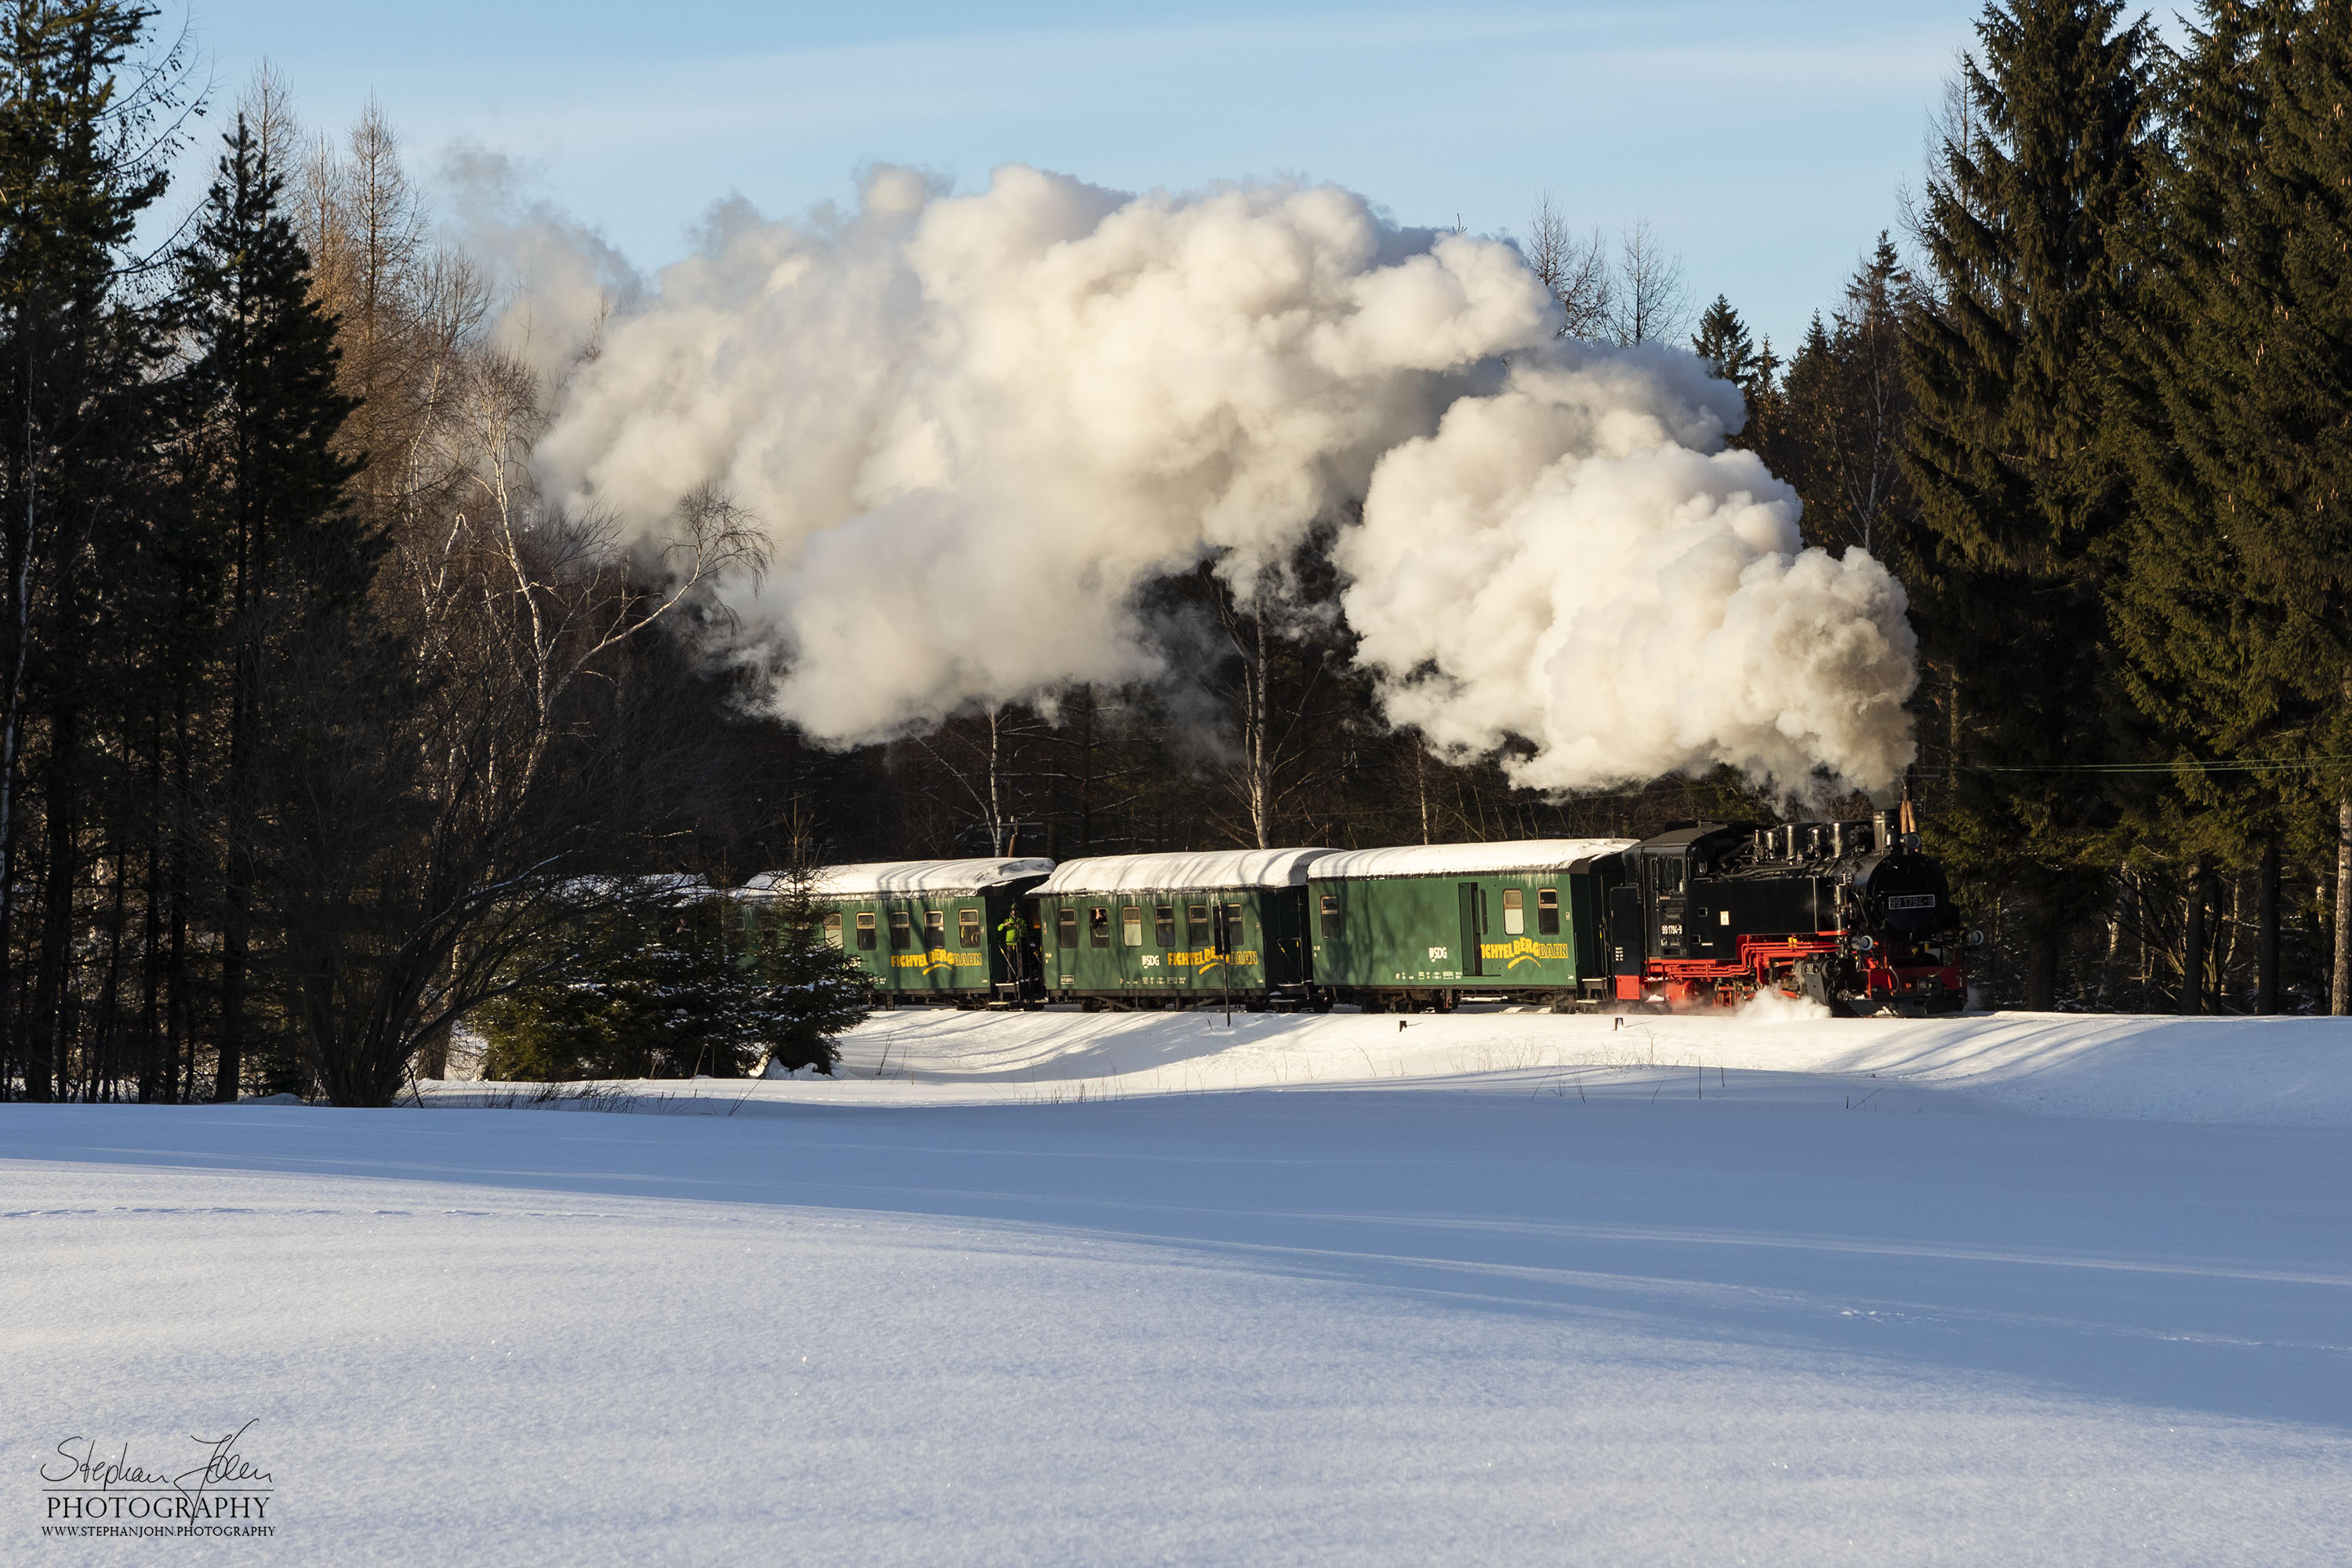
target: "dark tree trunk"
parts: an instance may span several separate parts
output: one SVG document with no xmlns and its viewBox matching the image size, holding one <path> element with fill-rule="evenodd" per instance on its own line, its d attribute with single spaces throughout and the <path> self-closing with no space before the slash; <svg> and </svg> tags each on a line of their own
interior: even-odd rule
<svg viewBox="0 0 2352 1568">
<path fill-rule="evenodd" d="M 2177 1009 L 2183 1016 L 2196 1016 L 2205 1012 L 2207 951 L 2207 912 L 2211 895 L 2210 867 L 2201 857 L 2192 869 L 2187 891 L 2182 982 Z"/>
<path fill-rule="evenodd" d="M 227 860 L 230 869 L 226 881 L 222 933 L 221 991 L 214 1100 L 222 1102 L 233 1102 L 236 1098 L 244 1064 L 245 1002 L 247 960 L 248 918 L 247 885 L 241 870 L 242 857 L 236 839 L 236 821 L 232 812 Z"/>
<path fill-rule="evenodd" d="M 2352 1015 L 2352 794 L 2347 794 L 2339 801 L 2336 898 L 2334 915 L 2334 958 L 2330 993 L 2330 1013 L 2339 1016 Z"/>
<path fill-rule="evenodd" d="M 2280 878 L 2280 845 L 2275 834 L 2265 838 L 2257 871 L 2256 916 L 2257 920 L 2255 1009 L 2257 1015 L 2269 1016 L 2278 1014 L 2279 890 Z"/>
<path fill-rule="evenodd" d="M 190 798 L 191 770 L 186 701 L 184 690 L 176 724 L 175 768 L 177 789 L 169 860 L 170 874 L 167 1011 L 166 1016 L 167 1056 L 184 1064 L 184 1075 L 173 1097 L 176 1103 L 195 1102 L 197 1077 L 190 991 L 185 910 L 188 882 L 186 805 Z"/>
<path fill-rule="evenodd" d="M 2027 1011 L 2046 1012 L 2055 1010 L 2058 975 L 2061 954 L 2061 936 L 2057 931 L 2037 931 L 2027 940 L 2024 1005 Z"/>
<path fill-rule="evenodd" d="M 117 1086 L 122 1076 L 121 1011 L 122 946 L 128 919 L 125 867 L 119 852 L 111 858 L 112 884 L 108 920 L 107 959 L 92 1037 L 93 1073 L 99 1097 L 110 1100 L 117 1097 Z"/>
<path fill-rule="evenodd" d="M 251 834 L 247 795 L 258 660 L 252 604 L 253 534 L 241 521 L 236 535 L 232 618 L 237 639 L 232 664 L 225 784 L 225 868 L 219 1041 L 215 1099 L 234 1101 L 244 1063 L 247 986 L 252 879 Z"/>
<path fill-rule="evenodd" d="M 161 859 L 153 838 L 151 816 L 151 836 L 144 858 L 144 887 L 142 915 L 139 1034 L 142 1058 L 139 1098 L 146 1103 L 168 1100 L 176 1074 L 161 1023 Z M 150 789 L 149 810 L 159 815 L 162 809 L 160 791 Z"/>
<path fill-rule="evenodd" d="M 68 707 L 59 710 L 51 723 L 50 755 L 44 779 L 46 834 L 42 917 L 27 1029 L 27 1087 L 32 1098 L 46 1100 L 68 1090 L 68 1041 L 60 1020 L 72 953 L 73 897 L 79 794 L 74 777 L 80 715 Z"/>
</svg>

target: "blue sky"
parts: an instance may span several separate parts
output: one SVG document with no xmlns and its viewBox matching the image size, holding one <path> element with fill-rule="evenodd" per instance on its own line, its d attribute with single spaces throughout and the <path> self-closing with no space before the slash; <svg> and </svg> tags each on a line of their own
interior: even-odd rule
<svg viewBox="0 0 2352 1568">
<path fill-rule="evenodd" d="M 312 0 L 198 0 L 165 18 L 189 22 L 199 58 L 226 103 L 265 55 L 286 72 L 306 120 L 340 127 L 374 93 L 428 175 L 441 149 L 467 138 L 527 162 L 542 193 L 601 229 L 641 267 L 673 259 L 711 202 L 737 192 L 774 216 L 850 195 L 856 169 L 877 160 L 919 165 L 977 187 L 998 163 L 1026 161 L 1118 188 L 1190 188 L 1235 175 L 1304 174 L 1359 189 L 1405 223 L 1517 233 L 1546 189 L 1580 224 L 1648 220 L 1685 261 L 1696 295 L 1724 293 L 1785 346 L 1896 215 L 1897 185 L 1916 176 L 1925 116 L 1979 9 L 1958 0 L 1617 4 L 1360 5 L 1205 0 L 1181 8 L 1065 4 L 808 5 L 718 0 L 621 5 L 610 0 L 410 0 L 397 6 Z"/>
</svg>

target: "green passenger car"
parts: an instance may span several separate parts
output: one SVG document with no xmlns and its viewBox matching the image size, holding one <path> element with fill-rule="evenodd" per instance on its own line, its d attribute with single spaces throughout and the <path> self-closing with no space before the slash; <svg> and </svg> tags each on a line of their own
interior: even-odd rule
<svg viewBox="0 0 2352 1568">
<path fill-rule="evenodd" d="M 1063 862 L 1034 891 L 1047 989 L 1052 994 L 1097 1005 L 1179 1007 L 1231 997 L 1249 1006 L 1310 1005 L 1316 998 L 1305 926 L 1307 867 L 1328 849 L 1291 848 L 1109 857 Z"/>
<path fill-rule="evenodd" d="M 1034 940 L 1024 919 L 1008 930 L 1007 918 L 1022 915 L 1025 893 L 1053 870 L 1054 861 L 1041 858 L 986 858 L 851 864 L 820 868 L 811 891 L 824 910 L 824 928 L 827 942 L 848 952 L 878 984 L 883 1006 L 929 1003 L 971 1005 L 1019 999 L 1036 991 Z M 756 895 L 777 879 L 769 872 L 747 883 L 748 906 L 756 912 Z"/>
<path fill-rule="evenodd" d="M 1338 998 L 1376 1011 L 1419 1006 L 1450 1007 L 1463 992 L 1502 993 L 1564 1006 L 1600 1002 L 1610 973 L 1603 940 L 1609 888 L 1622 879 L 1622 852 L 1635 841 L 1612 839 L 1419 846 L 1332 853 L 1313 864 L 1307 888 L 1312 963 L 1318 985 Z"/>
</svg>

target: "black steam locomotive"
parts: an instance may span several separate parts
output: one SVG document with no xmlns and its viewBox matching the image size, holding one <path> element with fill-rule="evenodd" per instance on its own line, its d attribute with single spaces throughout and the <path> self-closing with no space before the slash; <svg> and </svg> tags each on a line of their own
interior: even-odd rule
<svg viewBox="0 0 2352 1568">
<path fill-rule="evenodd" d="M 1921 849 L 1906 803 L 1900 819 L 1883 811 L 1868 821 L 1761 825 L 1701 822 L 1676 828 L 1625 850 L 1623 879 L 1611 890 L 1608 934 L 1612 995 L 1617 1002 L 1683 1007 L 1727 1004 L 1768 989 L 1805 997 L 1844 1016 L 1888 1011 L 1915 1015 L 1959 1011 L 1967 1003 L 1962 949 L 1983 942 L 1981 931 L 1962 932 L 1942 870 Z"/>
</svg>

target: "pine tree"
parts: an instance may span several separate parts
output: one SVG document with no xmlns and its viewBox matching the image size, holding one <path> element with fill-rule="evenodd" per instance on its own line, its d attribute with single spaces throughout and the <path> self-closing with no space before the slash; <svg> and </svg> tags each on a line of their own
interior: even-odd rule
<svg viewBox="0 0 2352 1568">
<path fill-rule="evenodd" d="M 138 90 L 124 91 L 120 79 L 153 12 L 119 0 L 12 0 L 0 6 L 0 534 L 5 552 L 0 637 L 0 1037 L 18 1054 L 28 1095 L 47 1100 L 65 1079 L 67 999 L 86 825 L 106 763 L 91 728 L 125 693 L 122 616 L 134 627 L 140 606 L 120 590 L 140 575 L 125 558 L 138 548 L 140 521 L 153 514 L 153 394 L 165 348 L 155 320 L 123 298 L 121 263 L 141 213 L 162 195 L 175 144 L 155 123 L 175 105 L 176 60 L 147 61 Z M 29 1008 L 10 1016 L 25 991 L 12 973 L 19 889 L 37 889 L 40 906 Z M 37 858 L 28 828 L 39 821 Z"/>
<path fill-rule="evenodd" d="M 2137 271 L 2145 280 L 2134 317 L 2122 335 L 2112 412 L 2119 447 L 2131 463 L 2135 504 L 2109 602 L 2126 689 L 2152 731 L 2151 752 L 2175 762 L 2172 791 L 2140 803 L 2143 838 L 2187 871 L 2194 927 L 2207 861 L 2216 857 L 2258 863 L 2256 1010 L 2277 1010 L 2277 855 L 2289 823 L 2309 813 L 2305 773 L 2212 771 L 2202 763 L 2278 759 L 2309 745 L 2315 710 L 2296 695 L 2298 675 L 2277 603 L 2254 578 L 2246 544 L 2268 525 L 2252 506 L 2267 478 L 2251 470 L 2250 391 L 2279 277 L 2283 235 L 2259 194 L 2267 74 L 2274 52 L 2263 48 L 2261 6 L 2210 4 L 2168 82 L 2172 142 Z M 2204 981 L 2196 942 L 2183 942 L 2181 1006 L 2201 1010 Z"/>
<path fill-rule="evenodd" d="M 332 445 L 354 403 L 336 390 L 335 325 L 312 307 L 310 261 L 282 207 L 283 184 L 239 114 L 194 237 L 179 255 L 178 321 L 190 359 L 178 386 L 189 510 L 197 532 L 221 563 L 227 718 L 221 801 L 224 881 L 221 904 L 221 1010 L 215 1097 L 228 1101 L 238 1093 L 247 1022 L 249 947 L 256 890 L 254 763 L 289 623 L 357 595 L 380 552 L 354 522 L 344 490 L 360 465 L 335 455 Z"/>
<path fill-rule="evenodd" d="M 2281 5 L 2256 9 L 2262 134 L 2244 219 L 2261 240 L 2237 284 L 2243 395 L 2220 402 L 2231 415 L 2218 433 L 2241 454 L 2230 472 L 2233 542 L 2244 560 L 2250 595 L 2264 608 L 2263 668 L 2309 718 L 2302 731 L 2311 756 L 2337 760 L 2352 752 L 2352 19 L 2342 4 Z M 2333 761 L 2318 776 L 2336 800 L 2336 898 L 2332 1010 L 2352 1013 L 2352 772 Z"/>
<path fill-rule="evenodd" d="M 593 937 L 568 964 L 482 1009 L 486 1077 L 547 1081 L 589 1078 L 740 1077 L 764 1058 L 789 1071 L 810 1066 L 829 1075 L 837 1058 L 835 1039 L 871 1012 L 872 987 L 852 957 L 824 941 L 823 915 L 805 876 L 795 876 L 756 898 L 640 899 L 593 916 Z"/>
<path fill-rule="evenodd" d="M 1899 458 L 1913 411 L 1901 364 L 1901 343 L 1910 281 L 1890 240 L 1883 232 L 1874 249 L 1850 279 L 1832 327 L 1816 313 L 1785 381 L 1782 443 L 1767 456 L 1805 499 L 1804 526 L 1810 539 L 1827 547 L 1858 546 L 1885 558 L 1899 555 L 1887 533 L 1909 510 Z"/>
<path fill-rule="evenodd" d="M 875 1000 L 872 984 L 853 956 L 826 939 L 824 922 L 827 910 L 814 899 L 813 876 L 806 867 L 798 867 L 779 878 L 758 905 L 749 967 L 766 985 L 765 1012 L 756 1029 L 772 1062 L 792 1071 L 806 1066 L 829 1075 L 838 1058 L 835 1039 L 870 1014 Z"/>
<path fill-rule="evenodd" d="M 2333 1010 L 2352 1011 L 2352 779 L 2338 760 L 2352 750 L 2351 573 L 2343 496 L 2352 385 L 2344 360 L 2352 344 L 2345 247 L 2352 243 L 2352 142 L 2339 112 L 2352 81 L 2352 24 L 2340 6 L 2212 0 L 2174 77 L 2175 151 L 2144 264 L 2148 304 L 2130 340 L 2120 424 L 2133 461 L 2137 508 L 2130 562 L 2114 606 L 2134 698 L 2176 769 L 2178 805 L 2167 819 L 2172 852 L 2183 864 L 2221 854 L 2258 868 L 2257 1010 L 2274 1011 L 2279 1003 L 2277 869 L 2284 849 L 2332 854 L 2336 872 Z M 2202 964 L 2184 958 L 2184 1006 L 2196 1006 Z"/>
<path fill-rule="evenodd" d="M 1692 340 L 1693 353 L 1714 366 L 1717 376 L 1748 391 L 1757 373 L 1757 351 L 1748 328 L 1725 295 L 1720 294 L 1705 311 Z"/>
<path fill-rule="evenodd" d="M 1944 136 L 1927 190 L 1920 234 L 1931 276 L 1905 338 L 1905 371 L 1917 405 L 1903 462 L 1924 530 L 1912 587 L 1929 660 L 1969 676 L 1954 683 L 1952 729 L 1963 738 L 1951 790 L 1936 823 L 1937 847 L 1972 889 L 2011 900 L 2025 939 L 2027 1005 L 2053 1005 L 2063 944 L 2098 901 L 2115 808 L 2100 788 L 2063 770 L 2115 752 L 2101 576 L 2123 526 L 2126 497 L 2120 467 L 2102 432 L 2107 335 L 2131 307 L 2124 236 L 2147 195 L 2151 159 L 2147 23 L 2120 27 L 2118 0 L 2019 0 L 1988 7 L 1977 27 L 1981 52 L 1964 60 L 1961 87 L 1972 119 Z"/>
<path fill-rule="evenodd" d="M 1740 388 L 1746 409 L 1746 422 L 1731 444 L 1761 453 L 1772 447 L 1780 415 L 1780 400 L 1778 381 L 1779 363 L 1767 338 L 1759 346 L 1727 297 L 1720 294 L 1704 313 L 1692 340 L 1693 353 L 1714 367 L 1717 375 Z"/>
<path fill-rule="evenodd" d="M 1836 312 L 1835 351 L 1839 363 L 1838 418 L 1829 433 L 1835 503 L 1843 537 L 1884 557 L 1890 552 L 1887 530 L 1908 509 L 1901 480 L 1900 454 L 1913 412 L 1900 362 L 1904 321 L 1908 303 L 1909 279 L 1887 234 L 1881 232 L 1874 250 L 1847 284 L 1844 305 Z"/>
<path fill-rule="evenodd" d="M 1800 521 L 1808 543 L 1829 546 L 1841 542 L 1834 530 L 1836 509 L 1831 500 L 1835 488 L 1824 479 L 1832 471 L 1826 431 L 1837 422 L 1844 399 L 1842 370 L 1829 331 L 1819 311 L 1814 312 L 1780 384 L 1780 419 L 1769 440 L 1756 448 L 1774 473 L 1794 487 L 1806 503 Z"/>
</svg>

